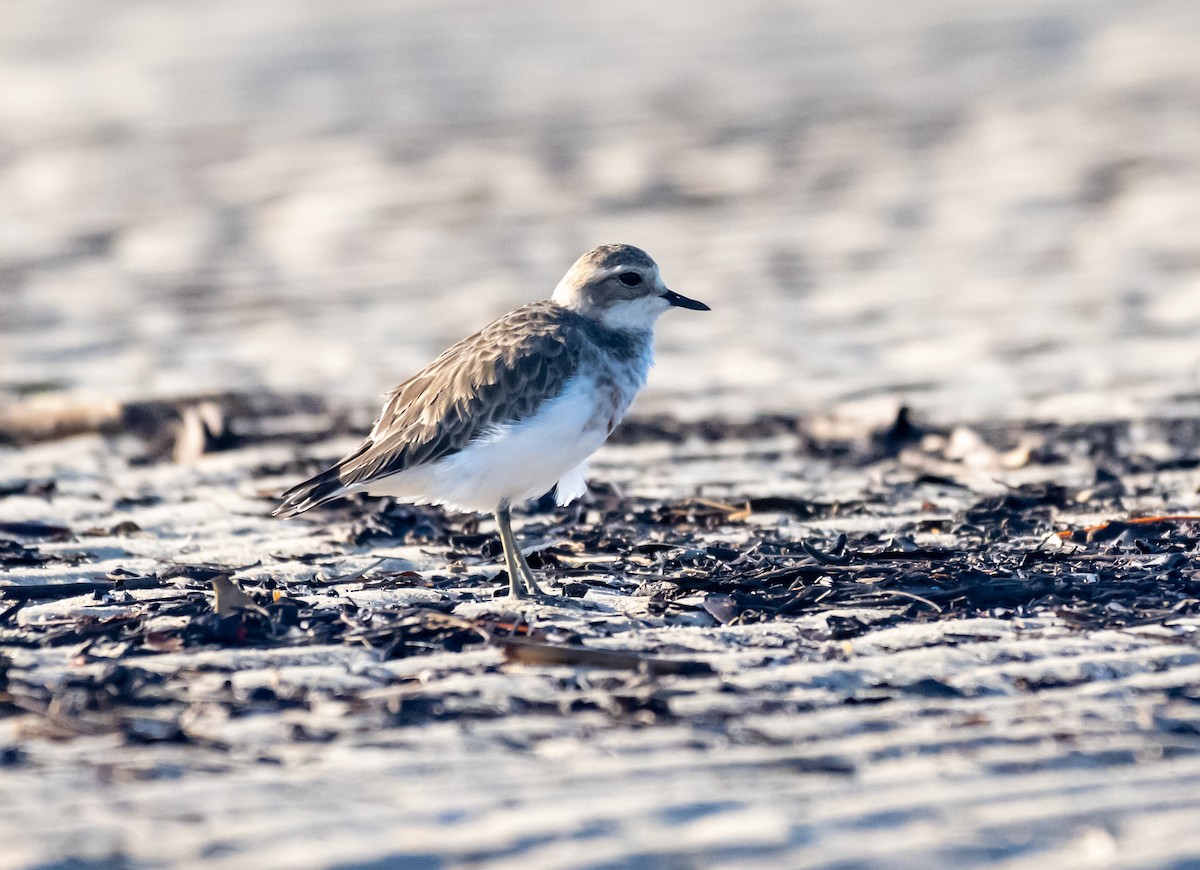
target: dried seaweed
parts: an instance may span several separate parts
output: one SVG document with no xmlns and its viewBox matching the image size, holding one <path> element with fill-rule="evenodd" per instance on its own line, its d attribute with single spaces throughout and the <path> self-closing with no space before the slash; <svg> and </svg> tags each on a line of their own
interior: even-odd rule
<svg viewBox="0 0 1200 870">
<path fill-rule="evenodd" d="M 1141 427 L 1161 444 L 1144 456 L 1126 424 L 981 428 L 974 441 L 997 455 L 1037 436 L 1031 454 L 1048 467 L 1085 455 L 1098 471 L 1085 487 L 1048 480 L 976 495 L 936 445 L 950 439 L 902 413 L 880 431 L 822 441 L 799 419 L 773 417 L 745 424 L 652 421 L 628 437 L 794 437 L 797 451 L 857 468 L 906 469 L 889 483 L 865 487 L 856 500 L 839 501 L 760 492 L 749 498 L 646 500 L 598 484 L 586 504 L 570 512 L 531 507 L 523 530 L 527 539 L 550 541 L 529 555 L 551 587 L 574 599 L 613 589 L 630 596 L 653 619 L 734 625 L 809 618 L 801 635 L 807 643 L 840 645 L 887 626 L 985 616 L 1007 621 L 1047 615 L 1077 632 L 1159 625 L 1200 614 L 1200 523 L 1187 513 L 1142 517 L 1124 512 L 1123 496 L 1135 489 L 1134 474 L 1186 467 L 1200 428 L 1176 420 Z M 186 714 L 194 703 L 186 673 L 166 677 L 138 664 L 155 656 L 222 647 L 285 649 L 339 645 L 365 649 L 378 661 L 494 647 L 524 666 L 620 668 L 651 682 L 709 670 L 706 663 L 598 648 L 573 631 L 533 630 L 502 600 L 469 619 L 454 612 L 460 601 L 488 602 L 506 578 L 496 569 L 445 575 L 383 570 L 379 561 L 350 574 L 336 570 L 336 552 L 270 557 L 251 565 L 162 564 L 152 573 L 119 570 L 103 578 L 1 581 L 0 637 L 9 648 L 62 648 L 90 670 L 54 685 L 6 666 L 0 711 L 32 713 L 51 736 L 118 732 L 131 742 L 208 741 Z M 443 552 L 447 562 L 499 561 L 495 536 L 476 518 L 356 496 L 320 509 L 327 539 L 349 549 L 414 543 Z M 504 715 L 494 702 L 471 696 L 435 695 L 402 681 L 344 697 L 356 711 L 374 711 L 393 727 Z M 0 526 L 0 568 L 36 568 L 70 556 L 91 530 L 21 521 Z M 601 711 L 623 722 L 646 724 L 674 717 L 668 696 L 644 687 L 564 700 L 564 709 Z M 314 704 L 317 690 L 261 688 L 207 700 L 231 715 Z M 847 703 L 880 703 L 896 697 L 955 698 L 960 689 L 932 678 L 855 693 Z M 353 590 L 418 586 L 440 594 L 420 606 L 388 607 L 356 603 Z M 57 598 L 70 605 L 60 617 L 21 621 L 22 608 Z M 272 567 L 291 561 L 319 569 L 303 583 Z M 955 495 L 953 510 L 920 501 L 921 489 Z M 815 531 L 849 516 L 856 531 Z M 1063 518 L 1101 513 L 1105 523 L 1073 524 Z M 516 698 L 509 708 L 537 712 L 543 702 Z M 898 523 L 887 515 L 904 498 L 910 501 Z M 329 740 L 320 730 L 295 735 L 295 739 Z M 138 533 L 132 524 L 106 534 Z"/>
</svg>

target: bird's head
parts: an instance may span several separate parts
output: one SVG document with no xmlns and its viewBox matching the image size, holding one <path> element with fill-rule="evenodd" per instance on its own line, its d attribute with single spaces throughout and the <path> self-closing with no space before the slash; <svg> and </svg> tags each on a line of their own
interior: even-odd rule
<svg viewBox="0 0 1200 870">
<path fill-rule="evenodd" d="M 697 310 L 710 310 L 707 305 L 669 290 L 663 283 L 657 264 L 643 251 L 633 246 L 616 244 L 597 247 L 587 252 L 576 261 L 556 287 L 551 299 L 561 305 L 593 319 L 610 328 L 640 331 L 651 329 L 659 316 L 673 306 Z"/>
</svg>

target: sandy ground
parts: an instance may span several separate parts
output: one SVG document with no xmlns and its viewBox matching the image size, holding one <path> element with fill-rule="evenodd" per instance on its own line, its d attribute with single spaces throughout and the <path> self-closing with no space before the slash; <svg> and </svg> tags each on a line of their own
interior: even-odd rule
<svg viewBox="0 0 1200 870">
<path fill-rule="evenodd" d="M 67 560 L 7 569 L 6 583 L 24 584 L 160 574 L 153 589 L 25 603 L 1 628 L 11 693 L 30 713 L 0 717 L 2 867 L 35 867 L 71 855 L 90 867 L 896 867 L 1190 867 L 1200 852 L 1200 720 L 1197 716 L 1200 617 L 1185 591 L 1195 576 L 1194 546 L 1184 555 L 1183 596 L 1136 613 L 1114 598 L 1098 623 L 1078 619 L 1039 593 L 1026 593 L 1019 607 L 951 608 L 937 617 L 910 585 L 901 598 L 860 607 L 817 606 L 791 617 L 722 625 L 707 614 L 703 591 L 655 611 L 651 595 L 682 571 L 642 562 L 637 575 L 610 569 L 582 531 L 527 517 L 529 546 L 576 540 L 590 564 L 589 610 L 492 603 L 496 563 L 477 554 L 450 558 L 446 543 L 347 545 L 345 520 L 273 521 L 261 492 L 278 486 L 271 471 L 298 451 L 285 445 L 218 453 L 193 466 L 129 467 L 110 443 L 81 439 L 4 456 L 3 479 L 69 465 L 53 498 L 17 495 L 0 500 L 3 520 L 49 520 L 81 531 L 71 541 L 38 541 L 39 552 Z M 950 463 L 921 448 L 862 468 L 806 457 L 795 440 L 776 439 L 612 447 L 596 472 L 651 500 L 707 496 L 871 499 L 870 511 L 807 521 L 769 512 L 717 524 L 692 540 L 748 552 L 760 540 L 808 541 L 829 551 L 839 530 L 893 537 L 932 517 L 943 530 L 918 536 L 923 546 L 964 547 L 972 532 L 948 530 L 978 499 L 1035 481 L 1056 481 L 1084 500 L 1096 469 L 1087 459 L 1003 470 L 975 457 Z M 498 648 L 478 646 L 391 658 L 372 645 L 281 639 L 258 648 L 228 643 L 151 647 L 145 628 L 167 633 L 191 619 L 155 614 L 157 602 L 204 601 L 206 584 L 164 579 L 170 565 L 212 563 L 243 567 L 234 578 L 265 601 L 275 586 L 320 612 L 450 605 L 456 617 L 524 615 L 552 638 L 578 633 L 586 646 L 710 664 L 712 674 L 671 676 L 505 663 Z M 1192 470 L 1129 476 L 1120 514 L 1156 506 L 1171 513 L 1200 513 Z M 1055 576 L 1095 586 L 1102 558 L 1161 566 L 1154 543 L 1070 545 L 1074 561 Z M 146 619 L 134 633 L 51 640 L 91 619 Z M 1054 536 L 1043 527 L 1006 535 L 991 546 L 1042 552 Z M 1096 506 L 1055 510 L 1053 527 L 1082 528 Z M 680 532 L 660 529 L 650 540 L 678 541 Z M 920 483 L 934 468 L 954 479 Z M 686 562 L 686 545 L 665 548 Z"/>
<path fill-rule="evenodd" d="M 619 240 L 647 248 L 671 285 L 714 306 L 712 316 L 678 312 L 661 326 L 658 367 L 637 411 L 686 418 L 817 412 L 883 422 L 901 400 L 944 424 L 1003 419 L 1131 419 L 1194 412 L 1200 392 L 1200 13 L 1191 2 L 1005 2 L 646 4 L 215 2 L 195 4 L 45 0 L 6 8 L 0 58 L 0 399 L 54 389 L 126 399 L 232 389 L 308 390 L 368 421 L 376 396 L 467 331 L 520 302 L 546 295 L 568 264 L 590 245 Z M 668 677 L 505 664 L 494 647 L 389 660 L 363 645 L 165 651 L 135 659 L 188 697 L 187 741 L 154 739 L 155 722 L 66 739 L 50 717 L 0 717 L 0 867 L 781 867 L 1200 867 L 1196 617 L 1083 631 L 1048 609 L 888 625 L 844 640 L 827 636 L 831 617 L 876 621 L 899 609 L 820 613 L 725 627 L 698 611 L 654 613 L 649 588 L 594 592 L 597 614 L 531 611 L 536 626 L 580 632 L 588 643 L 708 662 L 715 675 Z M 296 456 L 333 456 L 345 441 L 247 446 L 188 466 L 135 464 L 136 444 L 88 437 L 25 449 L 0 448 L 0 484 L 55 478 L 57 492 L 0 497 L 0 522 L 35 520 L 104 531 L 127 519 L 141 530 L 38 545 L 66 561 L 0 569 L 0 584 L 96 579 L 118 568 L 142 575 L 175 563 L 268 564 L 236 575 L 249 588 L 354 572 L 387 555 L 425 577 L 446 572 L 446 544 L 349 546 L 320 524 L 274 522 L 260 493 L 294 481 Z M 822 459 L 788 439 L 617 445 L 601 454 L 595 475 L 645 499 L 787 497 L 852 501 L 900 491 L 915 473 L 894 457 L 864 466 Z M 839 532 L 893 534 L 936 508 L 957 518 L 975 500 L 1031 479 L 1091 488 L 1100 472 L 1087 458 L 1010 467 L 979 450 L 937 471 L 962 482 L 852 517 L 806 521 L 767 513 L 709 533 L 711 541 L 745 548 L 767 533 L 831 544 Z M 3 632 L 14 681 L 52 688 L 106 668 L 102 647 L 21 645 L 13 638 L 43 621 L 120 615 L 157 590 L 23 605 Z M 1046 522 L 1070 528 L 1140 510 L 1199 513 L 1190 447 L 1130 438 L 1151 472 L 1128 481 L 1122 498 L 1060 509 Z M 460 594 L 463 614 L 488 611 L 493 563 L 476 555 L 449 590 L 348 587 L 339 594 L 393 608 Z M 263 686 L 277 698 L 303 690 L 306 702 L 229 715 Z"/>
</svg>

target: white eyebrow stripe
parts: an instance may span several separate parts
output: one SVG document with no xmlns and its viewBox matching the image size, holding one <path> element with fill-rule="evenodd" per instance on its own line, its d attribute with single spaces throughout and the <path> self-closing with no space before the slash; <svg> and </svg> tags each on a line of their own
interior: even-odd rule
<svg viewBox="0 0 1200 870">
<path fill-rule="evenodd" d="M 632 271 L 643 275 L 649 272 L 654 278 L 662 280 L 656 263 L 651 269 L 647 270 L 645 266 L 629 264 L 625 264 L 607 269 L 600 273 L 602 280 L 618 276 L 626 272 Z"/>
</svg>

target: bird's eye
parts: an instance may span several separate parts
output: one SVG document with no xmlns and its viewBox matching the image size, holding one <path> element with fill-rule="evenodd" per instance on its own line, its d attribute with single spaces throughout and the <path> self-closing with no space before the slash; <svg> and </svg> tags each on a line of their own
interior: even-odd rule
<svg viewBox="0 0 1200 870">
<path fill-rule="evenodd" d="M 626 286 L 633 287 L 639 286 L 642 282 L 642 276 L 635 272 L 626 272 L 620 274 L 618 277 L 619 281 Z"/>
</svg>

